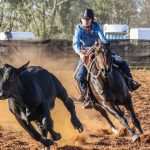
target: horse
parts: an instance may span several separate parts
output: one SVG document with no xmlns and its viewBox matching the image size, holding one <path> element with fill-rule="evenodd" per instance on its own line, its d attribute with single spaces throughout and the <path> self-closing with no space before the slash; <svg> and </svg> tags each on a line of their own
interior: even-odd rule
<svg viewBox="0 0 150 150">
<path fill-rule="evenodd" d="M 118 107 L 121 105 L 125 107 L 125 108 L 128 112 L 132 120 L 133 125 L 137 128 L 140 134 L 144 134 L 139 121 L 137 117 L 136 116 L 133 106 L 131 95 L 129 92 L 127 84 L 125 78 L 123 74 L 118 68 L 118 67 L 113 64 L 112 55 L 111 49 L 101 44 L 98 44 L 88 50 L 86 55 L 90 56 L 90 55 L 94 53 L 94 58 L 86 65 L 88 73 L 88 78 L 89 88 L 92 93 L 96 99 L 97 100 L 96 105 L 101 107 L 107 112 L 108 112 L 117 119 L 118 119 L 121 124 L 125 127 L 130 134 L 131 138 L 133 142 L 138 141 L 140 140 L 140 136 L 133 131 L 134 130 L 129 127 L 127 120 L 124 116 L 124 115 L 123 111 Z"/>
</svg>

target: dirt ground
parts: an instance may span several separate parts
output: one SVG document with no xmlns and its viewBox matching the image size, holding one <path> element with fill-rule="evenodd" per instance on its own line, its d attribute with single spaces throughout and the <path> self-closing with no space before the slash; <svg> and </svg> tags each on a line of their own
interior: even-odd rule
<svg viewBox="0 0 150 150">
<path fill-rule="evenodd" d="M 78 133 L 72 126 L 70 122 L 70 116 L 66 109 L 60 100 L 56 100 L 56 104 L 54 110 L 52 110 L 52 117 L 54 121 L 54 129 L 58 132 L 60 132 L 62 136 L 62 140 L 57 142 L 58 148 L 60 150 L 109 150 L 116 149 L 114 150 L 137 149 L 147 150 L 150 149 L 150 71 L 146 70 L 134 70 L 132 71 L 134 78 L 142 84 L 141 88 L 132 94 L 133 100 L 133 104 L 137 115 L 140 120 L 142 127 L 144 131 L 144 135 L 141 136 L 141 142 L 133 143 L 131 142 L 130 137 L 122 127 L 118 121 L 111 116 L 110 115 L 111 119 L 120 131 L 118 135 L 114 135 L 111 131 L 108 125 L 100 114 L 94 110 L 86 110 L 82 109 L 82 104 L 76 104 L 76 110 L 79 117 L 84 126 L 84 133 Z M 13 115 L 9 112 L 8 107 L 7 101 L 0 101 L 0 150 L 34 150 L 42 148 L 40 144 L 32 139 L 25 130 L 21 128 L 15 119 Z M 77 98 L 79 97 L 79 93 L 76 88 L 76 84 L 72 76 L 74 70 L 69 68 L 61 69 L 50 69 L 50 66 L 43 66 L 57 76 L 63 84 L 67 90 L 70 96 Z M 127 117 L 132 128 L 131 122 L 127 113 L 126 112 L 126 117 Z"/>
</svg>

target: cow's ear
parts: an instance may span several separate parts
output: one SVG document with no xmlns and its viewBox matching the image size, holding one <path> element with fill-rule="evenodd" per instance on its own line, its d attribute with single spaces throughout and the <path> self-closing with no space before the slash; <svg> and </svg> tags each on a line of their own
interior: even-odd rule
<svg viewBox="0 0 150 150">
<path fill-rule="evenodd" d="M 27 68 L 28 64 L 29 66 L 30 61 L 27 62 L 27 63 L 20 67 L 21 68 Z"/>
<path fill-rule="evenodd" d="M 27 66 L 29 65 L 30 61 L 28 61 L 28 62 L 19 68 L 17 70 L 18 73 L 20 73 L 25 70 L 26 70 Z"/>
</svg>

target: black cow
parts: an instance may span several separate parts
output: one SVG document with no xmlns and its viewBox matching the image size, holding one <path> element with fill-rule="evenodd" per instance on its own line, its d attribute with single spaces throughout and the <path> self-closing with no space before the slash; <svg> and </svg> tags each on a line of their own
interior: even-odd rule
<svg viewBox="0 0 150 150">
<path fill-rule="evenodd" d="M 9 106 L 10 111 L 14 114 L 17 120 L 20 124 L 31 136 L 33 138 L 37 141 L 41 142 L 46 148 L 53 144 L 53 140 L 55 141 L 60 139 L 61 135 L 53 130 L 53 123 L 52 119 L 50 115 L 50 111 L 54 106 L 56 97 L 60 98 L 70 113 L 71 115 L 71 121 L 74 127 L 78 129 L 80 133 L 83 131 L 83 127 L 76 115 L 75 108 L 74 104 L 71 98 L 69 98 L 67 93 L 65 89 L 61 83 L 54 75 L 50 73 L 46 70 L 41 67 L 37 66 L 31 66 L 27 67 L 29 62 L 18 69 L 8 64 L 3 65 L 3 66 L 0 70 L 1 81 L 0 86 L 0 99 L 2 100 L 8 98 Z M 38 126 L 41 132 L 39 134 L 32 125 L 30 121 L 34 121 Z M 52 139 L 47 139 L 48 132 L 50 132 Z M 66 116 L 61 116 L 64 117 Z"/>
</svg>

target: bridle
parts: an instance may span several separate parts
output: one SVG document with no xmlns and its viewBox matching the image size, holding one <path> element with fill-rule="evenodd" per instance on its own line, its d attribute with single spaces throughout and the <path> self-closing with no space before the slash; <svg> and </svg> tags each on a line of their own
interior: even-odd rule
<svg viewBox="0 0 150 150">
<path fill-rule="evenodd" d="M 93 65 L 96 64 L 96 58 L 94 58 L 88 66 L 85 64 L 83 65 L 86 67 L 88 74 L 95 78 L 98 78 L 101 73 L 103 77 L 107 78 L 108 76 L 112 71 L 112 66 L 111 64 L 110 71 L 106 74 L 102 73 L 104 72 L 104 69 L 99 67 L 98 65 L 97 67 L 98 71 L 96 75 L 95 76 L 91 70 Z M 95 48 L 97 47 L 94 46 L 90 48 L 87 50 L 86 57 L 87 55 L 87 57 L 94 52 L 95 54 Z M 102 48 L 101 46 L 100 49 Z M 105 57 L 104 59 L 106 59 Z"/>
</svg>

